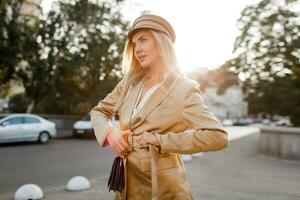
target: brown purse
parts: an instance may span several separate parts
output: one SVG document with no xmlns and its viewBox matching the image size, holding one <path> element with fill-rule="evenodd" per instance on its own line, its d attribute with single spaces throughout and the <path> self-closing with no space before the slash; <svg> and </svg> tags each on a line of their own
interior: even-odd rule
<svg viewBox="0 0 300 200">
<path fill-rule="evenodd" d="M 122 192 L 125 186 L 125 171 L 124 167 L 123 158 L 122 158 L 118 156 L 118 157 L 115 158 L 112 166 L 108 182 L 108 185 L 109 191 L 113 190 L 114 192 L 119 191 L 117 192 Z"/>
<path fill-rule="evenodd" d="M 122 157 L 119 156 L 115 158 L 111 169 L 110 174 L 108 181 L 108 185 L 109 191 L 113 190 L 115 192 L 117 191 L 121 193 L 123 190 L 125 186 L 125 174 L 124 161 Z M 128 143 L 128 136 L 124 136 L 124 138 Z"/>
</svg>

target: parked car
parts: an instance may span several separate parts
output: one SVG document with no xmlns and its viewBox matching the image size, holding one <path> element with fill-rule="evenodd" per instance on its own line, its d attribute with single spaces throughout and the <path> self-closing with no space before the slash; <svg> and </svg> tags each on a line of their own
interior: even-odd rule
<svg viewBox="0 0 300 200">
<path fill-rule="evenodd" d="M 292 126 L 292 124 L 288 118 L 282 118 L 277 121 L 275 123 L 276 126 Z"/>
<path fill-rule="evenodd" d="M 252 122 L 255 123 L 262 123 L 263 121 L 263 119 L 259 117 L 254 117 L 253 119 L 252 117 Z"/>
<path fill-rule="evenodd" d="M 25 141 L 38 141 L 43 144 L 48 143 L 50 139 L 56 137 L 57 133 L 56 127 L 55 123 L 47 120 L 39 116 L 31 114 L 13 114 L 0 119 L 0 143 L 14 142 Z"/>
<path fill-rule="evenodd" d="M 95 138 L 93 127 L 92 127 L 90 115 L 87 115 L 82 118 L 82 119 L 78 121 L 73 124 L 73 135 L 76 137 Z M 119 122 L 117 120 L 113 119 L 112 120 L 112 124 L 117 127 L 119 126 Z"/>
<path fill-rule="evenodd" d="M 263 119 L 262 122 L 263 125 L 269 125 L 273 122 L 269 119 Z"/>
<path fill-rule="evenodd" d="M 236 126 L 245 126 L 249 125 L 253 123 L 253 120 L 250 118 L 241 118 L 237 119 L 237 121 L 233 124 Z"/>
</svg>

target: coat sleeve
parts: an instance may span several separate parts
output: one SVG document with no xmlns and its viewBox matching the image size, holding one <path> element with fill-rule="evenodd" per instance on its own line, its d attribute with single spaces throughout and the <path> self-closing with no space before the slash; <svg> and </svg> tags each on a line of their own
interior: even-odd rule
<svg viewBox="0 0 300 200">
<path fill-rule="evenodd" d="M 185 94 L 182 112 L 182 121 L 188 125 L 193 131 L 177 132 L 168 132 L 164 134 L 155 134 L 160 143 L 161 152 L 189 154 L 200 152 L 215 151 L 220 150 L 224 148 L 228 145 L 228 140 L 227 133 L 222 126 L 215 116 L 208 110 L 208 108 L 200 94 L 202 94 L 198 88 L 199 84 L 193 83 L 192 87 L 189 88 Z"/>
<path fill-rule="evenodd" d="M 102 100 L 100 100 L 98 104 L 91 109 L 90 113 L 91 117 L 91 121 L 97 141 L 98 141 L 101 146 L 105 146 L 108 145 L 107 140 L 106 142 L 106 137 L 110 130 L 114 127 L 111 122 L 112 117 L 116 114 L 114 110 L 115 105 L 116 105 L 119 100 L 124 84 L 125 80 L 125 76 L 110 93 Z"/>
</svg>

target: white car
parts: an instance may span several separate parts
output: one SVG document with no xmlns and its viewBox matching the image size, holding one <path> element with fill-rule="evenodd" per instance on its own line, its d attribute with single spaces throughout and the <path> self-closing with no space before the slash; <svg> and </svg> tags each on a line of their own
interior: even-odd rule
<svg viewBox="0 0 300 200">
<path fill-rule="evenodd" d="M 0 143 L 14 142 L 25 141 L 38 141 L 44 144 L 48 143 L 50 139 L 56 137 L 57 133 L 56 127 L 55 123 L 47 120 L 39 116 L 31 114 L 13 114 L 1 119 L 0 120 Z"/>
<path fill-rule="evenodd" d="M 275 123 L 276 126 L 292 126 L 292 124 L 289 118 L 282 118 L 277 121 Z"/>
<path fill-rule="evenodd" d="M 90 120 L 90 115 L 87 115 L 82 118 L 82 119 L 78 121 L 73 124 L 73 135 L 76 137 L 84 137 L 95 138 L 94 133 L 94 131 Z M 119 125 L 119 121 L 118 121 L 113 118 L 112 121 L 112 125 L 116 126 L 117 128 Z"/>
</svg>

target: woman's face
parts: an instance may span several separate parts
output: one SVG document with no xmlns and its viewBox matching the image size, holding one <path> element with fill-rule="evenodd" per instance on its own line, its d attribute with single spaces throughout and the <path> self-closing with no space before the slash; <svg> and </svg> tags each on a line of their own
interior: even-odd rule
<svg viewBox="0 0 300 200">
<path fill-rule="evenodd" d="M 156 43 L 151 33 L 145 30 L 138 30 L 133 34 L 132 39 L 132 44 L 134 52 L 134 56 L 137 60 L 138 61 L 142 68 L 147 68 L 152 66 L 160 62 L 161 59 L 157 48 Z"/>
</svg>

